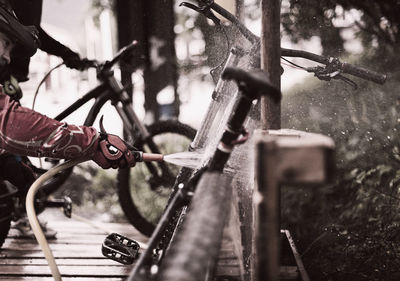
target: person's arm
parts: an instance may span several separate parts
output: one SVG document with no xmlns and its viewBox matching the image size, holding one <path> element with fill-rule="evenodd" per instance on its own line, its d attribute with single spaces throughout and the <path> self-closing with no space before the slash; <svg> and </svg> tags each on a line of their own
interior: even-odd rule
<svg viewBox="0 0 400 281">
<path fill-rule="evenodd" d="M 85 157 L 93 160 L 99 165 L 104 168 L 134 166 L 135 160 L 127 148 L 122 146 L 121 152 L 121 157 L 117 159 L 109 159 L 102 149 L 100 144 L 103 142 L 113 145 L 109 140 L 116 140 L 119 148 L 125 143 L 115 135 L 111 139 L 106 135 L 100 135 L 93 127 L 70 125 L 66 123 L 57 121 L 39 113 L 24 107 L 4 94 L 0 92 L 0 148 L 8 152 L 20 155 L 39 157 L 46 157 L 62 159 L 71 159 Z"/>
<path fill-rule="evenodd" d="M 67 67 L 78 69 L 82 69 L 82 61 L 78 53 L 74 52 L 69 48 L 53 38 L 45 32 L 41 26 L 36 26 L 39 32 L 39 37 L 41 44 L 39 48 L 49 54 L 57 56 L 62 58 L 65 63 Z"/>
<path fill-rule="evenodd" d="M 4 149 L 15 154 L 39 157 L 48 157 L 64 159 L 70 159 L 78 157 L 92 156 L 95 151 L 98 139 L 97 131 L 93 127 L 88 127 L 69 125 L 65 123 L 59 122 L 44 115 L 21 106 L 18 102 L 12 100 L 7 96 L 0 94 L 0 146 Z"/>
</svg>

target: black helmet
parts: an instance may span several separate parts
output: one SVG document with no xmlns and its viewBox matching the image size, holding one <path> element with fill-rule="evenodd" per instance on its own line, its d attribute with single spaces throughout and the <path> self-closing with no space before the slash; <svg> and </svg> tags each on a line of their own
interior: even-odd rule
<svg viewBox="0 0 400 281">
<path fill-rule="evenodd" d="M 8 2 L 9 1 L 0 0 L 0 31 L 6 34 L 10 39 L 14 41 L 15 46 L 13 50 L 13 54 L 22 57 L 30 57 L 36 52 L 39 45 L 38 33 L 37 29 L 33 26 L 25 26 L 20 23 L 11 7 Z"/>
</svg>

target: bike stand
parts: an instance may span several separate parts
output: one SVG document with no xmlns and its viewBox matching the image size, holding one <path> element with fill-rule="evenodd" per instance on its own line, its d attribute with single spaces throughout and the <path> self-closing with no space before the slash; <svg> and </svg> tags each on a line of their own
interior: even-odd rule
<svg viewBox="0 0 400 281">
<path fill-rule="evenodd" d="M 256 172 L 255 213 L 256 232 L 255 236 L 256 246 L 254 280 L 259 281 L 263 280 L 278 281 L 282 276 L 290 280 L 299 280 L 306 281 L 310 280 L 288 230 L 280 230 L 280 188 L 282 184 L 301 184 L 314 185 L 333 181 L 335 163 L 334 158 L 334 141 L 327 136 L 288 129 L 279 130 L 259 131 L 255 133 L 256 162 L 255 174 Z M 285 265 L 281 263 L 286 248 L 286 253 L 291 252 L 291 262 Z"/>
<path fill-rule="evenodd" d="M 138 257 L 140 248 L 139 243 L 133 240 L 121 235 L 116 233 L 112 233 L 106 237 L 102 245 L 102 254 L 106 257 L 110 259 L 126 265 L 132 264 Z"/>
</svg>

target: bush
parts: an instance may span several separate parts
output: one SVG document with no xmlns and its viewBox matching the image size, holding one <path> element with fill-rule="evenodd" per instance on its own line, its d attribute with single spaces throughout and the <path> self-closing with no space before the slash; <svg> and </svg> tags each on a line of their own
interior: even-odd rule
<svg viewBox="0 0 400 281">
<path fill-rule="evenodd" d="M 357 81 L 359 88 L 355 92 L 341 82 L 312 82 L 312 87 L 297 87 L 285 97 L 282 103 L 283 127 L 320 133 L 330 136 L 335 140 L 337 159 L 337 181 L 333 184 L 310 189 L 306 187 L 284 187 L 282 194 L 282 216 L 283 226 L 291 230 L 297 238 L 300 251 L 312 280 L 400 280 L 400 216 L 399 212 L 400 200 L 400 143 L 399 139 L 400 121 L 400 75 L 393 60 L 390 80 L 383 86 L 374 85 L 370 82 Z M 358 64 L 370 65 L 379 70 L 379 64 L 371 59 Z"/>
<path fill-rule="evenodd" d="M 73 213 L 92 219 L 99 219 L 104 221 L 117 222 L 127 222 L 118 201 L 116 182 L 117 174 L 117 170 L 105 170 L 99 169 L 93 164 L 88 162 L 88 163 L 81 164 L 74 168 L 74 172 L 67 181 L 53 196 L 58 197 L 65 195 L 69 196 L 72 200 L 73 204 Z"/>
</svg>

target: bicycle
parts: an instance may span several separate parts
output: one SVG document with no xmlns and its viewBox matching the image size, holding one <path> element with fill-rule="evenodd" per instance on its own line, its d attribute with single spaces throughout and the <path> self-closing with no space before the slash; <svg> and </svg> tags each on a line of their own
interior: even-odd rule
<svg viewBox="0 0 400 281">
<path fill-rule="evenodd" d="M 210 199 L 220 210 L 225 208 L 223 203 L 230 200 L 226 194 L 219 195 L 217 200 L 213 200 L 213 195 L 217 196 L 209 189 L 201 191 L 205 186 L 220 183 L 218 187 L 229 193 L 229 188 L 223 188 L 236 177 L 234 173 L 239 173 L 243 167 L 234 163 L 228 163 L 224 170 L 229 179 L 223 179 L 219 176 L 207 176 L 208 180 L 201 178 L 199 185 L 197 183 L 209 160 L 205 155 L 196 170 L 182 168 L 176 179 L 173 192 L 164 213 L 151 237 L 147 248 L 138 259 L 135 266 L 128 279 L 137 281 L 157 279 L 163 267 L 163 260 L 169 260 L 168 256 L 178 234 L 184 240 L 192 235 L 197 237 L 195 241 L 191 240 L 190 244 L 193 251 L 189 252 L 184 249 L 186 242 L 181 242 L 176 251 L 185 253 L 179 258 L 174 257 L 170 260 L 191 260 L 192 264 L 203 265 L 204 260 L 192 260 L 197 256 L 196 251 L 211 253 L 215 254 L 211 246 L 204 250 L 201 245 L 214 234 L 219 237 L 220 228 L 215 226 L 211 227 L 210 233 L 204 233 L 202 228 L 206 225 L 209 218 L 208 211 L 212 207 L 205 202 Z M 230 113 L 235 90 L 220 79 L 213 93 L 211 103 L 194 140 L 188 151 L 205 150 L 215 151 L 221 132 L 215 133 L 214 129 L 224 127 L 226 123 L 226 113 Z M 342 74 L 349 74 L 381 84 L 385 82 L 387 76 L 366 69 L 341 62 L 337 59 L 324 57 L 305 51 L 285 49 L 281 48 L 281 55 L 289 57 L 301 57 L 326 65 L 302 69 L 314 73 L 316 77 L 323 80 L 340 79 L 354 86 L 355 85 Z M 245 68 L 249 70 L 260 67 L 260 39 L 248 30 L 243 24 L 227 11 L 212 1 L 198 1 L 202 6 L 198 7 L 185 1 L 181 5 L 191 8 L 201 13 L 218 25 L 218 20 L 212 12 L 215 11 L 233 23 L 244 37 L 252 44 L 249 52 L 235 46 L 231 51 L 225 63 L 225 69 L 229 66 L 238 64 L 243 57 L 248 62 Z M 255 126 L 259 120 L 257 107 L 253 106 L 246 122 L 248 132 Z M 251 250 L 244 246 L 243 257 L 245 271 L 249 271 L 249 261 Z M 251 208 L 251 196 L 246 198 L 240 198 L 241 203 Z M 244 243 L 250 243 L 251 237 L 248 227 L 244 231 L 246 237 Z M 189 216 L 198 218 L 205 217 L 206 219 L 197 224 L 196 219 L 190 219 Z M 188 271 L 187 264 L 181 265 L 181 271 Z M 189 210 L 194 204 L 207 207 L 192 207 L 198 211 Z M 200 272 L 191 272 L 193 277 Z M 251 228 L 251 213 L 250 211 L 249 223 Z M 179 234 L 182 228 L 185 234 Z M 208 140 L 211 134 L 213 140 Z M 191 226 L 184 226 L 187 222 Z M 177 264 L 170 268 L 177 268 Z M 205 266 L 198 266 L 205 270 Z M 199 235 L 192 234 L 197 231 Z M 196 195 L 203 192 L 204 195 Z"/>
<path fill-rule="evenodd" d="M 100 62 L 93 60 L 86 60 L 87 68 L 95 67 L 100 84 L 58 114 L 54 119 L 61 121 L 88 102 L 94 99 L 94 103 L 91 107 L 82 125 L 89 126 L 93 125 L 102 107 L 108 102 L 115 108 L 122 122 L 124 131 L 127 136 L 125 141 L 129 144 L 144 152 L 167 154 L 182 151 L 181 146 L 186 148 L 195 135 L 195 129 L 176 120 L 157 121 L 148 126 L 143 124 L 133 109 L 132 101 L 127 92 L 127 86 L 123 86 L 114 75 L 113 67 L 122 60 L 132 55 L 138 44 L 137 40 L 121 49 L 110 61 Z M 144 214 L 137 202 L 132 200 L 131 192 L 135 192 L 136 198 L 142 199 L 146 196 L 148 201 L 141 203 L 145 206 L 156 197 L 161 201 L 168 197 L 174 180 L 178 170 L 175 166 L 162 162 L 143 162 L 143 164 L 138 164 L 132 172 L 128 169 L 119 169 L 118 174 L 118 193 L 121 206 L 126 216 L 133 226 L 145 235 L 150 235 L 152 230 L 150 226 L 156 223 L 158 219 L 157 209 Z M 47 197 L 61 186 L 67 179 L 72 172 L 71 168 L 57 175 L 42 187 L 44 195 L 37 204 L 41 210 L 49 206 L 64 207 L 67 216 L 71 214 L 71 203 L 68 199 L 48 201 Z M 9 190 L 0 196 L 0 204 L 4 204 L 9 207 L 23 202 L 14 202 L 15 190 Z M 16 213 L 8 213 L 1 229 L 0 237 L 6 237 L 10 227 L 10 221 L 16 217 Z M 32 166 L 38 175 L 43 174 L 46 170 Z M 161 213 L 166 202 L 159 202 Z M 135 180 L 131 185 L 130 181 L 131 175 Z M 147 216 L 152 216 L 152 222 Z M 143 194 L 141 198 L 137 194 Z M 0 239 L 1 245 L 4 240 Z"/>
</svg>

